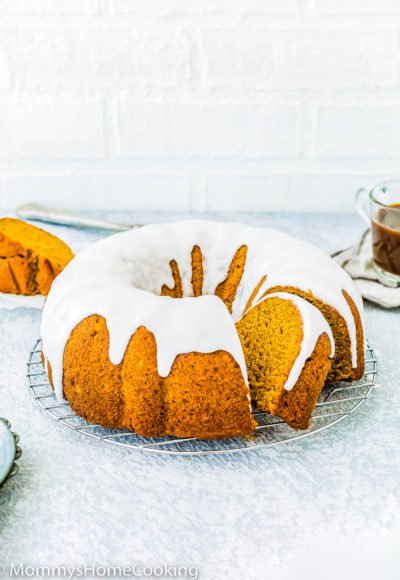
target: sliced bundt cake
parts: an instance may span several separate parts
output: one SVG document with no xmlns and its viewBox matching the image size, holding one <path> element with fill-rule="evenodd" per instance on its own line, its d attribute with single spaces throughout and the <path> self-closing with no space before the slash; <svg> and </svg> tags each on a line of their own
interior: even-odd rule
<svg viewBox="0 0 400 580">
<path fill-rule="evenodd" d="M 53 284 L 43 311 L 41 333 L 47 369 L 58 398 L 66 397 L 75 411 L 90 421 L 106 426 L 131 428 L 144 436 L 175 435 L 182 437 L 219 438 L 246 435 L 253 431 L 255 423 L 250 411 L 250 396 L 259 408 L 281 417 L 295 428 L 306 429 L 319 394 L 327 378 L 352 380 L 363 375 L 364 353 L 361 299 L 348 275 L 318 248 L 274 230 L 203 221 L 188 221 L 164 225 L 152 225 L 113 236 L 94 245 L 77 256 Z"/>
</svg>

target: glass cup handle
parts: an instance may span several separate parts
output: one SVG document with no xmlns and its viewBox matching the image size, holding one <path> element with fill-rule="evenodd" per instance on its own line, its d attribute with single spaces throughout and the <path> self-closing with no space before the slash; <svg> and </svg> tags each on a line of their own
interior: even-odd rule
<svg viewBox="0 0 400 580">
<path fill-rule="evenodd" d="M 369 192 L 364 188 L 360 188 L 357 192 L 355 196 L 356 206 L 357 211 L 361 217 L 362 217 L 369 227 L 371 226 L 371 219 L 368 213 L 367 203 L 367 199 L 366 195 Z"/>
</svg>

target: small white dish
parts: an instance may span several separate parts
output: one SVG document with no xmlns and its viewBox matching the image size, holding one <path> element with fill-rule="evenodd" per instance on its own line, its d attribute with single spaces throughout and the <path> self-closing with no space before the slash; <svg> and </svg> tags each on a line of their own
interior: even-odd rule
<svg viewBox="0 0 400 580">
<path fill-rule="evenodd" d="M 8 476 L 14 475 L 17 471 L 17 467 L 14 461 L 20 456 L 21 452 L 17 445 L 18 437 L 11 432 L 9 422 L 0 418 L 0 485 L 6 480 Z"/>
</svg>

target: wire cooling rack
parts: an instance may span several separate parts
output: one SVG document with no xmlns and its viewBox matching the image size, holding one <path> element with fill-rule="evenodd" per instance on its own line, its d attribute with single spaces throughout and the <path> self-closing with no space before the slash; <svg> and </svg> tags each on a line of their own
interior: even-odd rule
<svg viewBox="0 0 400 580">
<path fill-rule="evenodd" d="M 254 435 L 250 438 L 241 437 L 222 440 L 200 440 L 193 438 L 160 437 L 154 438 L 144 438 L 131 431 L 106 428 L 88 422 L 76 415 L 67 402 L 60 402 L 56 399 L 41 360 L 41 341 L 38 340 L 29 355 L 27 378 L 30 392 L 42 408 L 52 417 L 67 427 L 88 436 L 105 442 L 136 449 L 168 454 L 181 455 L 222 454 L 268 447 L 301 439 L 319 432 L 337 423 L 355 411 L 367 398 L 376 385 L 377 361 L 373 349 L 367 344 L 366 348 L 365 373 L 361 380 L 350 383 L 343 382 L 326 385 L 321 393 L 318 403 L 313 412 L 312 425 L 309 429 L 301 431 L 294 430 L 278 417 L 273 417 L 265 412 L 253 412 L 254 416 L 258 423 Z"/>
</svg>

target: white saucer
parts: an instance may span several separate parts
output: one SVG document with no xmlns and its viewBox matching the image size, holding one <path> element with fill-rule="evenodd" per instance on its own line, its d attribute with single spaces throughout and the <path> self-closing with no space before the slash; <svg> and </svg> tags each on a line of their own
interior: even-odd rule
<svg viewBox="0 0 400 580">
<path fill-rule="evenodd" d="M 8 426 L 4 421 L 5 420 L 0 419 L 0 485 L 3 483 L 13 469 L 14 461 L 16 459 L 17 451 L 16 441 L 11 431 Z"/>
</svg>

